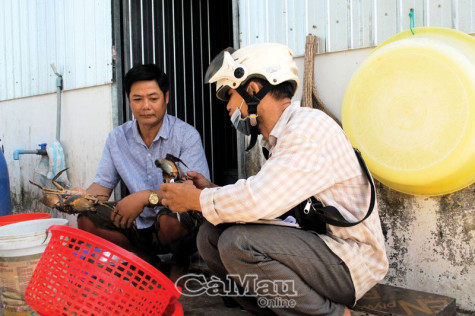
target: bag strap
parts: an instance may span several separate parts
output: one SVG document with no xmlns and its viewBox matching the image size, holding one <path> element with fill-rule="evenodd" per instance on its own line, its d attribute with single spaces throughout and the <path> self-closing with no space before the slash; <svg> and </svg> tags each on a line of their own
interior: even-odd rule
<svg viewBox="0 0 475 316">
<path fill-rule="evenodd" d="M 354 226 L 362 222 L 368 218 L 371 214 L 373 210 L 375 203 L 375 186 L 369 171 L 363 159 L 359 150 L 354 147 L 354 150 L 360 165 L 364 171 L 370 183 L 371 187 L 371 198 L 369 208 L 365 217 L 357 222 L 350 222 L 346 220 L 334 206 L 327 206 L 323 207 L 315 208 L 312 199 L 321 204 L 318 200 L 316 200 L 313 196 L 309 198 L 304 210 L 304 212 L 309 212 L 310 208 L 312 208 L 317 216 L 320 220 L 331 225 L 342 227 L 349 227 Z"/>
</svg>

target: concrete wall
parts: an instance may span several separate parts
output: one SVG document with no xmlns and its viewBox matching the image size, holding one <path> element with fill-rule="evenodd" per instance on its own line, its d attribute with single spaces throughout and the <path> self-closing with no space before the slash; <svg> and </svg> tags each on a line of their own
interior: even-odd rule
<svg viewBox="0 0 475 316">
<path fill-rule="evenodd" d="M 475 184 L 452 194 L 435 197 L 418 197 L 404 194 L 391 189 L 381 183 L 377 183 L 378 201 L 390 265 L 389 272 L 383 282 L 389 284 L 406 288 L 444 295 L 455 298 L 459 309 L 475 311 L 475 190 Z M 320 54 L 315 58 L 315 84 L 322 99 L 335 116 L 341 119 L 341 104 L 346 86 L 357 67 L 373 49 L 361 49 L 334 53 Z M 259 146 L 255 146 L 251 152 L 246 155 L 246 175 L 256 174 L 263 161 Z M 297 59 L 301 77 L 303 73 L 304 57 Z M 301 99 L 301 90 L 296 93 L 296 99 Z"/>
<path fill-rule="evenodd" d="M 54 142 L 56 134 L 56 94 L 48 94 L 39 96 L 17 99 L 0 102 L 0 137 L 8 167 L 9 172 L 13 212 L 52 212 L 37 201 L 41 195 L 41 190 L 30 184 L 29 180 L 40 183 L 40 176 L 34 171 L 40 159 L 40 155 L 20 155 L 20 160 L 13 160 L 13 152 L 17 149 L 35 150 L 39 148 L 37 144 Z M 60 142 L 64 148 L 69 179 L 73 186 L 80 187 L 85 187 L 92 183 L 101 154 L 105 139 L 112 126 L 112 101 L 111 84 L 90 88 L 66 91 L 62 94 Z M 75 216 L 67 216 L 70 220 L 70 225 L 76 226 Z M 53 216 L 61 216 L 56 211 Z"/>
</svg>

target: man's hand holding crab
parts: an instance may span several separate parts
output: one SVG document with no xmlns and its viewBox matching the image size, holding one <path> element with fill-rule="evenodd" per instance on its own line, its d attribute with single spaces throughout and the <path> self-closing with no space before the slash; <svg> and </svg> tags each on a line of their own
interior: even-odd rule
<svg viewBox="0 0 475 316">
<path fill-rule="evenodd" d="M 163 193 L 162 204 L 175 212 L 185 212 L 190 210 L 201 211 L 200 198 L 201 190 L 205 188 L 213 187 L 217 186 L 212 183 L 201 174 L 190 170 L 187 174 L 188 180 L 182 183 L 165 183 L 161 185 L 160 189 Z"/>
</svg>

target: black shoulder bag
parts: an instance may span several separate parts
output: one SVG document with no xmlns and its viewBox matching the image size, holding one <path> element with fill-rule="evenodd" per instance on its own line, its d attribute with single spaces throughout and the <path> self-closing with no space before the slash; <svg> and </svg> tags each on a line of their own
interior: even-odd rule
<svg viewBox="0 0 475 316">
<path fill-rule="evenodd" d="M 360 165 L 364 171 L 371 185 L 371 198 L 369 208 L 365 217 L 357 222 L 348 222 L 334 206 L 323 206 L 323 204 L 314 197 L 312 196 L 287 212 L 283 217 L 289 216 L 294 216 L 302 229 L 314 231 L 320 234 L 326 234 L 326 224 L 342 227 L 350 227 L 359 224 L 368 218 L 371 214 L 373 210 L 375 202 L 375 187 L 369 171 L 358 149 L 354 149 Z"/>
</svg>

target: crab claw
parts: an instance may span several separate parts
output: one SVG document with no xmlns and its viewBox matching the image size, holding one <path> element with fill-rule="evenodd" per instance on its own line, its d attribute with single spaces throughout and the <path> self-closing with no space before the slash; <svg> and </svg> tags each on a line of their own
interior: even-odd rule
<svg viewBox="0 0 475 316">
<path fill-rule="evenodd" d="M 155 165 L 162 170 L 164 180 L 167 184 L 173 180 L 174 181 L 178 178 L 179 174 L 179 170 L 173 161 L 171 161 L 167 159 L 161 159 L 163 158 L 159 159 L 155 159 Z"/>
<path fill-rule="evenodd" d="M 60 196 L 56 194 L 45 194 L 40 200 L 41 203 L 48 207 L 56 207 L 60 206 Z"/>
<path fill-rule="evenodd" d="M 181 159 L 170 154 L 166 154 L 166 159 L 171 161 L 175 163 L 175 164 L 178 163 L 182 163 L 185 167 L 189 168 L 188 167 Z"/>
<path fill-rule="evenodd" d="M 55 181 L 60 177 L 62 173 L 68 169 L 69 168 L 66 168 L 58 172 L 52 180 L 52 184 L 58 189 L 60 190 L 64 190 L 64 188 Z"/>
</svg>

